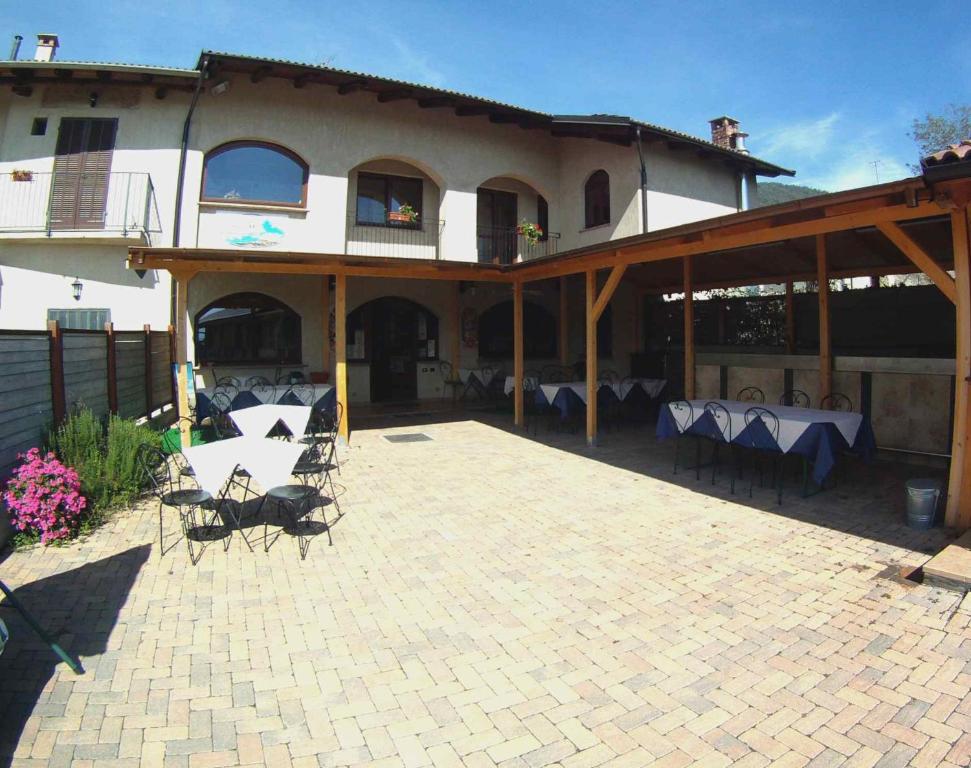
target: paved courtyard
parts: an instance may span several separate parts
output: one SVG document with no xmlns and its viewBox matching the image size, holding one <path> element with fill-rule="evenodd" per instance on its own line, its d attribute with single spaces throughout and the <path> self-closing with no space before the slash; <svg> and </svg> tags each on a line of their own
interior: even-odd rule
<svg viewBox="0 0 971 768">
<path fill-rule="evenodd" d="M 656 444 L 649 430 L 607 434 L 602 448 L 588 453 L 579 434 L 526 438 L 508 430 L 508 416 L 473 420 L 357 431 L 341 476 L 343 516 L 327 535 L 316 536 L 303 563 L 288 535 L 250 554 L 236 537 L 227 554 L 216 542 L 192 568 L 181 545 L 159 559 L 155 508 L 145 504 L 69 548 L 15 552 L 0 563 L 0 575 L 85 664 L 82 677 L 56 665 L 8 607 L 0 611 L 16 635 L 0 661 L 0 763 L 21 766 L 164 766 L 197 768 L 236 765 L 513 766 L 950 766 L 971 763 L 971 598 L 898 579 L 899 568 L 921 564 L 948 539 L 946 532 L 915 533 L 901 526 L 901 467 L 849 468 L 837 489 L 803 501 L 790 481 L 781 509 L 768 489 L 729 495 L 726 480 L 671 473 L 672 446 Z M 431 441 L 391 444 L 383 435 L 421 431 Z M 177 521 L 170 517 L 167 528 L 173 544 Z"/>
</svg>

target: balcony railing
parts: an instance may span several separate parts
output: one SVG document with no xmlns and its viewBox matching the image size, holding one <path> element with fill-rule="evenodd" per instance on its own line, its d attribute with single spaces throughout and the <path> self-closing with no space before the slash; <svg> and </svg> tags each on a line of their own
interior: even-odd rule
<svg viewBox="0 0 971 768">
<path fill-rule="evenodd" d="M 558 233 L 548 233 L 545 239 L 532 243 L 514 227 L 497 227 L 477 226 L 477 238 L 478 260 L 481 263 L 511 264 L 519 260 L 525 261 L 557 253 Z"/>
<path fill-rule="evenodd" d="M 114 233 L 124 237 L 139 235 L 149 241 L 151 234 L 162 232 L 151 175 L 143 172 L 74 173 L 21 171 L 0 173 L 0 232 L 45 234 L 49 237 L 61 232 Z"/>
<path fill-rule="evenodd" d="M 435 259 L 441 258 L 440 249 L 441 233 L 445 224 L 444 220 L 420 219 L 413 223 L 394 222 L 390 221 L 384 224 L 358 222 L 355 215 L 350 215 L 347 220 L 346 251 L 347 255 Z"/>
</svg>

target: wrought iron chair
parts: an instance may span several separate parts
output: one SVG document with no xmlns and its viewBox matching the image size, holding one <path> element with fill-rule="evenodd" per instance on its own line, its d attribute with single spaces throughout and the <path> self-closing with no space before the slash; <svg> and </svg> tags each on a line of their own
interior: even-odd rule
<svg viewBox="0 0 971 768">
<path fill-rule="evenodd" d="M 136 456 L 136 461 L 151 492 L 159 500 L 159 529 L 160 557 L 165 555 L 163 515 L 164 508 L 168 507 L 177 511 L 180 517 L 183 536 L 186 542 L 191 564 L 196 565 L 201 557 L 202 551 L 196 554 L 193 544 L 193 534 L 201 529 L 211 532 L 218 514 L 214 500 L 209 492 L 198 488 L 186 489 L 177 487 L 172 475 L 172 468 L 165 453 L 159 449 L 149 445 L 142 445 Z M 206 519 L 205 511 L 211 511 L 210 519 Z M 197 514 L 200 510 L 204 510 L 199 521 Z"/>
<path fill-rule="evenodd" d="M 811 408 L 811 400 L 808 394 L 801 390 L 793 389 L 785 391 L 780 397 L 779 404 L 781 405 L 807 408 Z"/>
<path fill-rule="evenodd" d="M 342 516 L 336 488 L 331 472 L 337 468 L 335 457 L 335 449 L 337 433 L 337 420 L 333 425 L 333 431 L 327 434 L 313 434 L 306 450 L 301 456 L 294 468 L 292 474 L 303 482 L 313 484 L 322 507 L 329 503 L 333 503 L 339 516 Z M 330 495 L 326 496 L 321 493 L 329 486 Z"/>
<path fill-rule="evenodd" d="M 452 363 L 446 360 L 439 360 L 439 369 L 443 382 L 443 394 L 447 395 L 450 394 L 453 405 L 457 400 L 459 395 L 459 391 L 464 385 L 458 374 L 454 369 Z"/>
<path fill-rule="evenodd" d="M 272 384 L 267 377 L 260 375 L 253 375 L 246 379 L 244 386 L 245 389 L 250 390 L 257 386 L 272 386 Z"/>
<path fill-rule="evenodd" d="M 854 411 L 853 403 L 847 396 L 841 393 L 835 392 L 824 396 L 820 402 L 820 409 L 833 411 L 850 412 Z"/>
<path fill-rule="evenodd" d="M 238 392 L 242 386 L 239 378 L 228 375 L 224 375 L 217 378 L 215 383 L 215 387 L 232 387 Z"/>
<path fill-rule="evenodd" d="M 230 416 L 232 405 L 228 396 L 223 392 L 215 392 L 210 401 L 210 422 L 215 440 L 221 440 L 239 436 L 239 432 Z"/>
<path fill-rule="evenodd" d="M 311 503 L 316 491 L 313 485 L 298 483 L 273 487 L 268 490 L 261 502 L 258 514 L 262 514 L 263 508 L 268 500 L 275 505 L 279 517 L 281 512 L 288 518 L 292 532 L 297 535 L 300 558 L 304 560 L 309 549 L 311 527 L 313 520 L 314 507 Z M 268 537 L 269 519 L 264 517 L 264 551 L 269 552 L 270 541 Z M 325 519 L 324 524 L 330 538 L 330 530 Z"/>
<path fill-rule="evenodd" d="M 719 437 L 711 438 L 713 443 L 711 482 L 714 486 L 718 467 L 719 449 L 722 444 L 726 444 L 729 457 L 729 468 L 731 475 L 731 493 L 735 494 L 735 482 L 737 470 L 737 464 L 735 454 L 735 446 L 732 441 L 734 437 L 732 419 L 731 414 L 724 405 L 714 401 L 705 403 L 704 411 L 711 415 L 719 431 Z"/>
<path fill-rule="evenodd" d="M 748 448 L 752 452 L 753 464 L 757 465 L 761 487 L 763 486 L 764 468 L 762 459 L 768 456 L 772 470 L 772 480 L 777 492 L 777 503 L 781 506 L 782 494 L 782 488 L 784 472 L 782 471 L 781 460 L 784 455 L 780 450 L 755 447 Z M 746 430 L 756 421 L 760 421 L 774 442 L 778 444 L 780 426 L 778 417 L 770 410 L 757 406 L 746 409 L 744 415 Z M 749 497 L 752 497 L 754 482 L 754 466 L 750 479 Z"/>
<path fill-rule="evenodd" d="M 326 461 L 341 474 L 340 465 L 337 454 L 336 446 L 343 414 L 343 406 L 338 400 L 331 409 L 313 407 L 307 433 L 300 441 L 308 447 L 308 453 L 313 446 L 327 446 L 327 451 L 318 454 L 322 458 L 326 452 Z"/>
<path fill-rule="evenodd" d="M 765 403 L 765 396 L 763 391 L 757 387 L 746 387 L 742 389 L 736 394 L 736 401 L 757 403 L 761 404 Z"/>
<path fill-rule="evenodd" d="M 255 397 L 262 403 L 273 403 L 276 395 L 276 387 L 267 381 L 255 383 L 250 390 Z"/>
<path fill-rule="evenodd" d="M 617 389 L 616 382 L 608 376 L 601 379 L 598 384 L 596 393 L 598 412 L 602 415 L 603 423 L 608 432 L 615 428 L 619 428 L 622 422 L 621 416 L 622 404 Z"/>
<path fill-rule="evenodd" d="M 497 411 L 505 396 L 504 391 L 506 374 L 504 369 L 500 366 L 493 368 L 484 368 L 483 371 L 491 371 L 491 378 L 486 386 L 487 397 L 493 404 Z"/>
<path fill-rule="evenodd" d="M 697 459 L 696 464 L 700 466 L 700 439 L 695 436 L 689 435 L 687 431 L 695 421 L 693 406 L 688 400 L 675 400 L 668 403 L 667 405 L 673 417 L 679 433 L 675 440 L 675 456 L 673 473 L 677 475 L 680 457 L 680 448 L 682 440 L 689 437 L 694 437 L 697 444 Z"/>
<path fill-rule="evenodd" d="M 302 371 L 298 370 L 292 370 L 288 372 L 282 372 L 277 368 L 276 375 L 276 384 L 281 385 L 289 385 L 306 382 L 306 378 Z"/>
<path fill-rule="evenodd" d="M 601 384 L 616 385 L 620 382 L 620 378 L 616 371 L 607 369 L 605 370 L 601 370 L 598 374 L 598 383 Z"/>
<path fill-rule="evenodd" d="M 536 391 L 539 385 L 540 379 L 540 372 L 533 370 L 524 372 L 523 380 L 523 395 L 524 425 L 528 435 L 531 423 L 533 428 L 533 435 L 537 434 L 539 417 L 542 409 L 536 398 Z M 515 393 L 511 392 L 509 397 L 514 397 Z"/>
<path fill-rule="evenodd" d="M 287 395 L 291 395 L 304 406 L 313 407 L 316 401 L 316 394 L 314 385 L 311 383 L 294 383 L 289 388 L 285 394 L 281 398 L 282 401 Z"/>
</svg>

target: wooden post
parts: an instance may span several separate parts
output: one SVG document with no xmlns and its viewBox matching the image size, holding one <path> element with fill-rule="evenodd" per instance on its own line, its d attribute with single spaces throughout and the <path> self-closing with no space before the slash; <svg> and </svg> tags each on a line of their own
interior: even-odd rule
<svg viewBox="0 0 971 768">
<path fill-rule="evenodd" d="M 832 358 L 829 304 L 828 270 L 825 234 L 818 234 L 816 240 L 819 327 L 819 402 L 832 392 Z"/>
<path fill-rule="evenodd" d="M 795 354 L 796 350 L 796 339 L 794 309 L 794 288 L 793 281 L 790 280 L 785 282 L 786 348 L 787 354 Z"/>
<path fill-rule="evenodd" d="M 166 370 L 172 371 L 172 365 L 177 359 L 177 336 L 175 326 L 170 323 L 167 328 L 169 347 L 169 353 Z M 171 398 L 171 402 L 174 406 L 178 401 L 178 389 L 175 377 L 170 376 Z M 151 333 L 150 326 L 145 326 L 148 331 L 148 342 L 150 346 Z"/>
<path fill-rule="evenodd" d="M 178 421 L 181 437 L 181 444 L 183 448 L 191 446 L 191 420 L 188 397 L 188 353 L 188 332 L 187 313 L 189 284 L 192 274 L 179 272 L 172 275 L 176 282 L 176 307 L 177 365 Z M 150 333 L 148 339 L 150 344 Z"/>
<path fill-rule="evenodd" d="M 349 418 L 347 380 L 347 364 L 346 360 L 347 350 L 346 323 L 346 274 L 337 274 L 335 280 L 335 377 L 336 397 L 340 407 L 341 417 L 339 435 L 346 443 L 349 438 Z"/>
<path fill-rule="evenodd" d="M 695 396 L 695 362 L 693 290 L 692 257 L 689 255 L 684 257 L 683 262 L 684 300 L 683 306 L 684 310 L 684 381 L 685 399 L 692 400 Z"/>
<path fill-rule="evenodd" d="M 63 354 L 63 339 L 59 325 L 55 319 L 47 322 L 48 331 L 50 335 L 50 369 L 52 406 L 54 427 L 58 426 L 65 419 L 66 411 Z"/>
<path fill-rule="evenodd" d="M 954 418 L 948 493 L 945 515 L 945 524 L 956 528 L 960 531 L 971 528 L 971 380 L 971 282 L 971 206 L 951 212 L 952 243 L 956 288 L 956 352 Z"/>
<path fill-rule="evenodd" d="M 595 312 L 596 294 L 596 270 L 588 270 L 585 274 L 585 310 L 586 344 L 585 352 L 586 364 L 586 390 L 587 394 L 586 413 L 586 422 L 587 442 L 588 446 L 595 446 L 597 442 L 597 364 L 598 360 L 597 339 L 597 320 Z"/>
<path fill-rule="evenodd" d="M 523 282 L 518 281 L 513 284 L 514 340 L 514 422 L 517 427 L 525 426 L 524 415 L 524 385 L 523 381 L 524 371 Z"/>
<path fill-rule="evenodd" d="M 566 276 L 559 277 L 559 323 L 558 354 L 560 365 L 564 366 L 568 365 L 569 360 L 568 317 L 568 280 Z"/>
<path fill-rule="evenodd" d="M 321 295 L 322 329 L 322 371 L 327 375 L 330 370 L 330 312 L 329 308 L 330 304 L 330 292 L 329 287 L 330 275 L 322 275 L 322 282 L 323 280 Z"/>
<path fill-rule="evenodd" d="M 148 324 L 143 325 L 144 381 L 145 409 L 145 417 L 150 419 L 153 409 L 153 366 L 151 344 L 151 326 Z M 174 378 L 172 382 L 173 392 L 173 403 L 178 403 L 178 391 Z M 171 356 L 173 363 L 177 358 L 177 354 Z"/>
<path fill-rule="evenodd" d="M 451 314 L 454 324 L 454 331 L 451 336 L 450 353 L 451 361 L 453 368 L 453 378 L 458 378 L 460 365 L 461 347 L 460 343 L 462 334 L 461 317 L 460 283 L 456 281 L 451 292 Z"/>
<path fill-rule="evenodd" d="M 113 323 L 107 322 L 104 327 L 106 338 L 107 366 L 107 394 L 109 411 L 113 414 L 118 414 L 117 371 L 117 364 L 115 338 L 113 327 Z"/>
</svg>

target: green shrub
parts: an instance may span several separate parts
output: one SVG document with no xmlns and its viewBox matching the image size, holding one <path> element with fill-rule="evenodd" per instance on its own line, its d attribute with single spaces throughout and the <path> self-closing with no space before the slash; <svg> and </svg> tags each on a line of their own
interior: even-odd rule
<svg viewBox="0 0 971 768">
<path fill-rule="evenodd" d="M 136 458 L 141 447 L 146 444 L 156 446 L 160 444 L 160 435 L 149 426 L 137 424 L 134 420 L 111 416 L 106 423 L 96 417 L 89 408 L 76 409 L 50 436 L 48 444 L 62 462 L 76 470 L 80 479 L 82 493 L 88 501 L 88 512 L 83 528 L 90 528 L 103 521 L 105 512 L 113 507 L 130 504 L 143 489 L 143 478 Z"/>
</svg>

